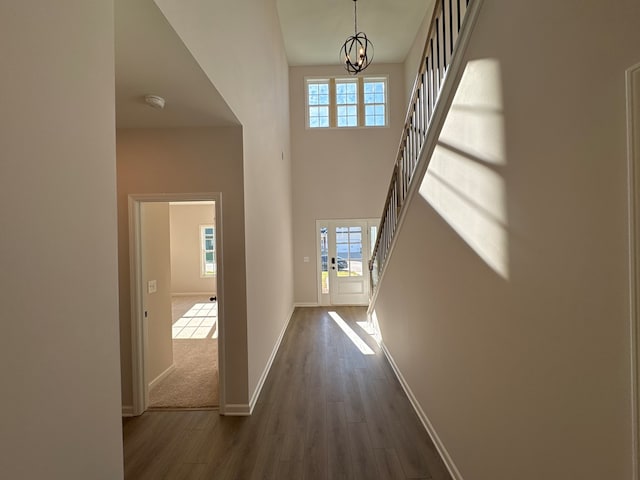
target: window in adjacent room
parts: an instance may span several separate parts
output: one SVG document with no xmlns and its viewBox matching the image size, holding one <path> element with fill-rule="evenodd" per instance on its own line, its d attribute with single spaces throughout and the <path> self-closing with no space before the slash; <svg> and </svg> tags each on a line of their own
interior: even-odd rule
<svg viewBox="0 0 640 480">
<path fill-rule="evenodd" d="M 212 225 L 201 225 L 200 228 L 201 250 L 201 277 L 205 277 L 214 276 L 216 273 L 216 259 L 215 236 L 215 227 Z"/>
</svg>

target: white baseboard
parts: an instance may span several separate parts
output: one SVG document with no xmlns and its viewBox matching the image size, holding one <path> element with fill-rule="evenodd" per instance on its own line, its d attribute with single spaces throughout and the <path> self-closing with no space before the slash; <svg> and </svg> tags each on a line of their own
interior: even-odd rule
<svg viewBox="0 0 640 480">
<path fill-rule="evenodd" d="M 287 328 L 294 313 L 295 305 L 291 310 L 287 320 L 279 335 L 279 336 L 273 349 L 252 396 L 251 395 L 249 414 L 251 414 L 256 404 L 267 377 L 279 348 Z"/>
<path fill-rule="evenodd" d="M 252 409 L 249 404 L 226 404 L 224 408 L 224 416 L 250 416 Z"/>
<path fill-rule="evenodd" d="M 464 480 L 462 476 L 445 447 L 427 416 L 423 410 L 403 376 L 389 351 L 382 342 L 381 347 L 394 372 L 420 420 L 426 430 L 431 438 L 438 452 L 449 472 L 454 480 Z"/>
<path fill-rule="evenodd" d="M 171 293 L 171 296 L 179 297 L 184 296 L 217 296 L 216 292 L 206 291 L 204 292 L 189 292 Z"/>
<path fill-rule="evenodd" d="M 308 303 L 303 302 L 301 303 L 296 303 L 294 304 L 294 308 L 301 307 L 316 307 L 320 305 L 317 302 L 313 303 L 314 302 Z"/>
<path fill-rule="evenodd" d="M 123 405 L 122 408 L 122 417 L 133 417 L 134 415 L 133 405 Z"/>
<path fill-rule="evenodd" d="M 154 387 L 154 386 L 165 378 L 171 373 L 175 370 L 176 366 L 173 362 L 169 367 L 148 384 L 150 385 L 148 386 L 149 390 Z"/>
</svg>

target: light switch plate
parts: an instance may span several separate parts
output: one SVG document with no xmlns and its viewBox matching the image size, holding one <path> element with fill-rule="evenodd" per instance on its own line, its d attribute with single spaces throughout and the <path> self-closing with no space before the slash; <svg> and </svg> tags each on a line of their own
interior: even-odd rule
<svg viewBox="0 0 640 480">
<path fill-rule="evenodd" d="M 152 280 L 148 281 L 148 293 L 151 294 L 156 292 L 157 290 L 157 281 L 155 280 Z"/>
<path fill-rule="evenodd" d="M 310 257 L 307 256 L 303 257 L 304 264 L 305 263 L 309 263 L 310 259 Z"/>
</svg>

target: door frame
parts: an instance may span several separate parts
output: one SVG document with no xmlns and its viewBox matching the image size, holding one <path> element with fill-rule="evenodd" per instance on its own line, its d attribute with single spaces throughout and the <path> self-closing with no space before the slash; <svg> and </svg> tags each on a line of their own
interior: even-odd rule
<svg viewBox="0 0 640 480">
<path fill-rule="evenodd" d="M 363 251 L 366 245 L 367 256 L 369 259 L 371 254 L 370 230 L 373 225 L 379 226 L 380 218 L 367 217 L 363 218 L 351 218 L 317 219 L 315 231 L 316 255 L 316 276 L 317 304 L 323 306 L 332 306 L 330 298 L 331 294 L 322 294 L 321 269 L 321 256 L 320 233 L 322 227 L 334 222 L 358 222 L 366 224 L 366 238 L 363 238 Z M 365 278 L 365 286 L 369 299 L 371 294 L 370 278 Z M 368 277 L 369 273 L 368 264 L 363 261 L 363 276 Z M 331 286 L 329 282 L 329 293 L 331 290 Z"/>
<path fill-rule="evenodd" d="M 632 439 L 632 479 L 640 480 L 640 395 L 639 391 L 640 379 L 640 354 L 638 350 L 640 343 L 640 222 L 636 219 L 640 212 L 640 150 L 635 146 L 640 145 L 640 119 L 635 112 L 634 104 L 640 101 L 640 62 L 626 70 L 627 131 L 628 181 L 629 264 L 630 328 L 631 367 Z"/>
<path fill-rule="evenodd" d="M 167 203 L 174 202 L 215 201 L 216 259 L 217 264 L 216 293 L 218 308 L 218 371 L 219 393 L 219 414 L 224 414 L 226 405 L 225 386 L 225 365 L 224 272 L 222 232 L 222 192 L 213 192 L 209 193 L 184 193 L 132 194 L 128 196 L 129 230 L 129 254 L 131 309 L 131 339 L 132 361 L 133 415 L 141 415 L 148 407 L 148 384 L 145 373 L 145 353 L 147 342 L 147 328 L 144 320 L 142 262 L 141 233 L 141 204 L 149 202 Z"/>
</svg>

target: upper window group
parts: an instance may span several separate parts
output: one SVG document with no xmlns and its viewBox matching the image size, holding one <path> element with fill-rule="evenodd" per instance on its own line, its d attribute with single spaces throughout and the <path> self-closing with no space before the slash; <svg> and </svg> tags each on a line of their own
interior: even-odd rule
<svg viewBox="0 0 640 480">
<path fill-rule="evenodd" d="M 334 78 L 306 79 L 307 128 L 356 127 L 383 127 L 387 125 L 387 77 L 350 77 L 348 78 Z"/>
</svg>

